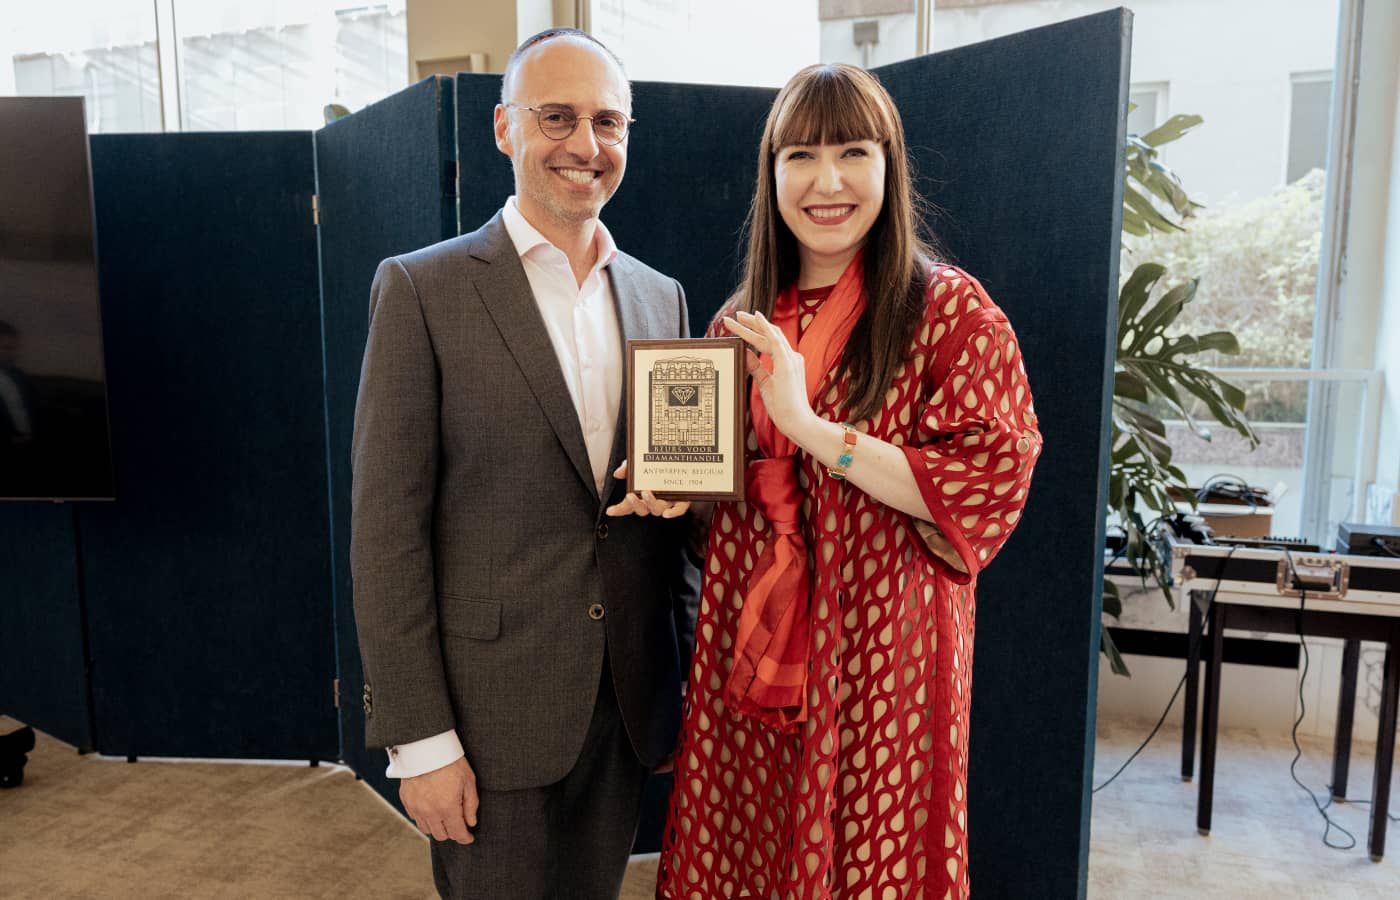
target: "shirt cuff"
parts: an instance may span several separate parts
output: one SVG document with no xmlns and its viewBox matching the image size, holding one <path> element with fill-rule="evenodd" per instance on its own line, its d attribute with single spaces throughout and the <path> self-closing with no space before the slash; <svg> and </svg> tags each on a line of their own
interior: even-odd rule
<svg viewBox="0 0 1400 900">
<path fill-rule="evenodd" d="M 386 770 L 386 777 L 401 779 L 413 777 L 437 770 L 451 764 L 465 755 L 459 738 L 455 731 L 450 730 L 437 735 L 408 743 L 387 748 L 389 764 Z"/>
</svg>

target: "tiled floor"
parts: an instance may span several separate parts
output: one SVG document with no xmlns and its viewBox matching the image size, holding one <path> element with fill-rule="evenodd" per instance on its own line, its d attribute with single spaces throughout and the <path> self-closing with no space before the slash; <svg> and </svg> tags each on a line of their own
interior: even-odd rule
<svg viewBox="0 0 1400 900">
<path fill-rule="evenodd" d="M 1400 823 L 1389 824 L 1389 855 L 1379 864 L 1371 862 L 1365 849 L 1370 806 L 1348 803 L 1329 810 L 1336 821 L 1355 835 L 1357 846 L 1346 852 L 1328 849 L 1322 842 L 1323 820 L 1288 774 L 1293 751 L 1289 737 L 1242 729 L 1222 729 L 1218 746 L 1215 800 L 1211 836 L 1199 836 L 1196 827 L 1197 782 L 1184 783 L 1179 775 L 1181 731 L 1164 729 L 1121 776 L 1094 797 L 1088 892 L 1089 900 L 1156 900 L 1160 898 L 1220 898 L 1226 900 L 1293 898 L 1300 900 L 1397 900 L 1400 896 Z M 1150 731 L 1150 723 L 1099 722 L 1094 784 L 1103 784 Z M 1330 771 L 1331 743 L 1307 738 L 1297 774 L 1323 798 Z M 1352 759 L 1349 796 L 1369 799 L 1375 744 L 1356 742 Z M 631 864 L 621 900 L 652 900 L 656 861 L 648 858 Z M 1334 830 L 1330 840 L 1345 843 L 1345 836 Z M 976 897 L 976 869 L 972 872 Z M 1393 801 L 1392 814 L 1400 816 Z"/>
</svg>

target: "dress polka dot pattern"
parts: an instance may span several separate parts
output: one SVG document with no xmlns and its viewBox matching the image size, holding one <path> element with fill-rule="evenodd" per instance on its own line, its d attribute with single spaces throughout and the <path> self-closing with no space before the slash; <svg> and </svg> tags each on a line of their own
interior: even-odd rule
<svg viewBox="0 0 1400 900">
<path fill-rule="evenodd" d="M 765 521 L 750 504 L 719 504 L 711 527 L 682 741 L 659 870 L 658 898 L 709 900 L 724 898 L 966 898 L 970 890 L 967 863 L 967 771 L 976 573 L 993 558 L 1019 520 L 1041 441 L 1017 341 L 1007 320 L 974 279 L 952 266 L 933 270 L 923 319 L 880 413 L 854 426 L 903 448 L 934 520 L 932 528 L 876 501 L 848 482 L 832 479 L 812 458 L 800 453 L 804 527 L 812 572 L 809 718 L 796 734 L 782 734 L 725 708 L 724 695 L 747 578 L 769 535 Z M 814 406 L 822 417 L 841 422 L 846 383 L 829 372 Z M 803 291 L 801 325 L 805 327 L 822 296 Z"/>
</svg>

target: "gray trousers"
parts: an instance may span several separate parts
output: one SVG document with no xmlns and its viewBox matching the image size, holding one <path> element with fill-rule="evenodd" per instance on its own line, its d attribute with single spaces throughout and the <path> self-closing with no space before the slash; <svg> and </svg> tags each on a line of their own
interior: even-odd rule
<svg viewBox="0 0 1400 900">
<path fill-rule="evenodd" d="M 560 781 L 547 786 L 513 791 L 482 791 L 474 844 L 430 840 L 434 880 L 443 900 L 616 900 L 638 825 L 643 788 L 648 774 L 633 752 L 617 705 L 610 668 L 605 657 L 597 700 L 583 749 L 573 769 Z"/>
</svg>

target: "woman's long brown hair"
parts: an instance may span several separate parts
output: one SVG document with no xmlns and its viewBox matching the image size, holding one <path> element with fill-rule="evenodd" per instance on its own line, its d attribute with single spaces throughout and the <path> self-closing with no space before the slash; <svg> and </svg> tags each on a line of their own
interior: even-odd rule
<svg viewBox="0 0 1400 900">
<path fill-rule="evenodd" d="M 757 184 L 746 223 L 747 247 L 743 278 L 735 300 L 737 308 L 771 315 L 778 292 L 798 278 L 800 265 L 796 238 L 781 218 L 777 204 L 775 157 L 780 148 L 792 145 L 840 144 L 867 139 L 882 144 L 886 161 L 883 208 L 866 236 L 864 259 L 865 310 L 851 334 L 838 367 L 851 378 L 845 403 L 848 421 L 856 421 L 876 414 L 903 359 L 911 337 L 923 314 L 923 297 L 929 263 L 938 257 L 932 245 L 918 233 L 920 203 L 913 190 L 902 124 L 892 99 L 875 77 L 865 70 L 845 64 L 819 64 L 802 69 L 783 87 L 768 115 L 759 150 Z"/>
</svg>

